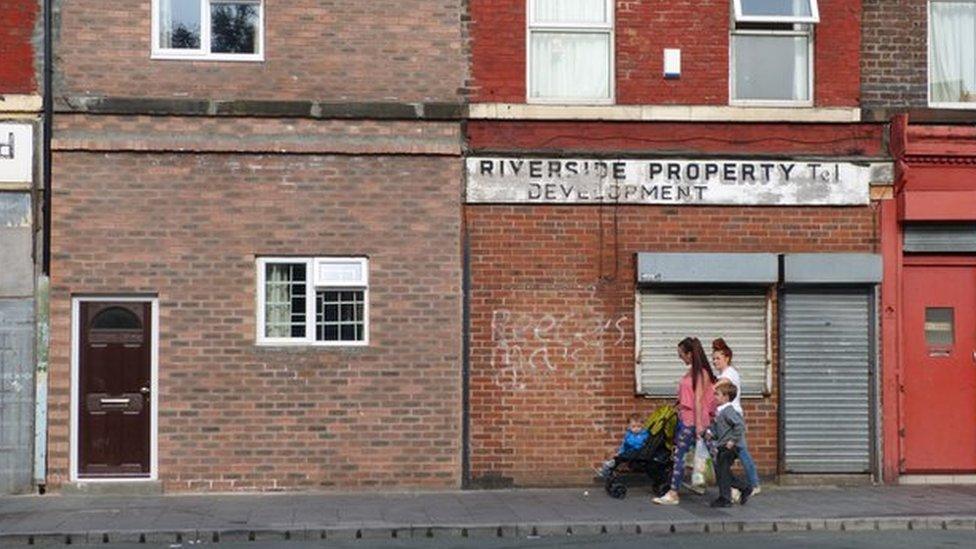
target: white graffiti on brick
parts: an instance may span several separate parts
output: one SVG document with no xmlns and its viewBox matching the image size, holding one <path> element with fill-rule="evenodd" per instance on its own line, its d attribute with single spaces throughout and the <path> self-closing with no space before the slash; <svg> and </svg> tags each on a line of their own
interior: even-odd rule
<svg viewBox="0 0 976 549">
<path fill-rule="evenodd" d="M 491 362 L 494 381 L 501 388 L 512 390 L 525 390 L 528 381 L 557 373 L 574 377 L 586 371 L 588 367 L 603 364 L 606 348 L 624 345 L 626 330 L 625 326 L 630 318 L 626 315 L 604 317 L 586 312 L 573 312 L 565 314 L 537 314 L 513 312 L 507 309 L 498 309 L 493 312 L 491 322 L 492 341 Z"/>
</svg>

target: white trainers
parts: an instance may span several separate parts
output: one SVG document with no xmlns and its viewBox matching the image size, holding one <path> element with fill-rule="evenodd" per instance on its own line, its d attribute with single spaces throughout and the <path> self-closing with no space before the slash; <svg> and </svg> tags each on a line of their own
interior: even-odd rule
<svg viewBox="0 0 976 549">
<path fill-rule="evenodd" d="M 734 503 L 739 503 L 741 498 L 741 492 L 740 490 L 735 488 L 731 488 L 731 501 Z"/>
<path fill-rule="evenodd" d="M 672 497 L 669 492 L 663 496 L 657 497 L 652 499 L 653 503 L 661 505 L 677 505 L 681 502 L 678 498 Z"/>
</svg>

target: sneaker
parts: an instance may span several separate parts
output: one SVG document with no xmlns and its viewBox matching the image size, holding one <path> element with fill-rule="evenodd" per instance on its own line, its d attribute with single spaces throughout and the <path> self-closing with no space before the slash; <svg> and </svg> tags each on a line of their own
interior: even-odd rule
<svg viewBox="0 0 976 549">
<path fill-rule="evenodd" d="M 734 503 L 739 503 L 741 495 L 741 493 L 738 489 L 734 488 L 731 488 L 731 501 Z"/>
<path fill-rule="evenodd" d="M 678 505 L 680 502 L 679 498 L 671 497 L 668 493 L 663 496 L 657 497 L 652 499 L 653 503 L 661 505 Z"/>
<path fill-rule="evenodd" d="M 685 482 L 681 484 L 685 489 L 695 494 L 700 496 L 705 495 L 706 491 L 706 487 L 703 485 L 697 485 Z"/>
<path fill-rule="evenodd" d="M 742 491 L 741 494 L 739 503 L 742 505 L 745 505 L 750 497 L 754 492 L 753 488 L 749 487 Z"/>
<path fill-rule="evenodd" d="M 761 488 L 758 484 L 752 488 L 751 496 L 753 496 L 757 495 L 761 493 Z"/>
<path fill-rule="evenodd" d="M 726 498 L 719 497 L 711 502 L 710 507 L 715 508 L 725 508 L 730 507 L 733 505 L 731 501 L 724 499 Z"/>
</svg>

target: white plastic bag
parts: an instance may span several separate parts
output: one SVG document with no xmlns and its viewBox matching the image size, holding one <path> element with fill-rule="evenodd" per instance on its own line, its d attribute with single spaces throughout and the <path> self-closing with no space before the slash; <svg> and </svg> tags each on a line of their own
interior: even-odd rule
<svg viewBox="0 0 976 549">
<path fill-rule="evenodd" d="M 708 449 L 704 440 L 698 437 L 696 443 L 693 461 L 693 468 L 691 480 L 692 486 L 698 487 L 702 487 L 706 485 L 706 476 L 708 468 L 708 463 L 710 456 Z"/>
</svg>

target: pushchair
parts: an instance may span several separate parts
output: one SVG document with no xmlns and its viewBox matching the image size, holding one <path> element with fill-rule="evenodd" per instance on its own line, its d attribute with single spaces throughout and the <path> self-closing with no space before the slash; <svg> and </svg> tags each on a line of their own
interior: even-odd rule
<svg viewBox="0 0 976 549">
<path fill-rule="evenodd" d="M 673 468 L 673 459 L 674 435 L 677 424 L 677 412 L 674 406 L 666 405 L 657 408 L 644 423 L 650 436 L 638 452 L 620 457 L 605 477 L 605 490 L 611 497 L 619 499 L 626 497 L 628 488 L 625 482 L 628 473 L 646 474 L 650 479 L 652 491 L 659 497 L 670 489 L 670 479 Z"/>
</svg>

